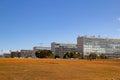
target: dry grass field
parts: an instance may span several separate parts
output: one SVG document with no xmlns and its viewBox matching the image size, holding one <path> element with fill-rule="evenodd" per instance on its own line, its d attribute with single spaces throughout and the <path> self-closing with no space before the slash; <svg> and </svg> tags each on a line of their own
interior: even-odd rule
<svg viewBox="0 0 120 80">
<path fill-rule="evenodd" d="M 19 59 L 1 58 L 0 61 L 0 80 L 117 80 L 118 77 L 120 80 L 120 60 L 98 60 L 94 61 L 82 60 L 66 60 L 56 59 L 58 60 L 52 59 Z"/>
</svg>

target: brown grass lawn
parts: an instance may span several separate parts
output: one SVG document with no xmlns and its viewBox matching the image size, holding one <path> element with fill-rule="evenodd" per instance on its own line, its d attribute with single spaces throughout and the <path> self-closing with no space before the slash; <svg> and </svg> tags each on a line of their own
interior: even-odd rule
<svg viewBox="0 0 120 80">
<path fill-rule="evenodd" d="M 120 80 L 120 60 L 98 60 L 94 61 L 80 60 L 64 60 L 56 59 L 58 60 L 52 59 L 15 59 L 1 58 L 0 61 L 0 80 L 117 80 L 118 77 Z"/>
</svg>

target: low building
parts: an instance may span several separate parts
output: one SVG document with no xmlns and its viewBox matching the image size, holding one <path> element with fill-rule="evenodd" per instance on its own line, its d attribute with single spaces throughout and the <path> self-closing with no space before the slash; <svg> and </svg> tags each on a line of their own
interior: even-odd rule
<svg viewBox="0 0 120 80">
<path fill-rule="evenodd" d="M 21 57 L 25 58 L 32 57 L 33 50 L 21 50 Z"/>
<path fill-rule="evenodd" d="M 7 53 L 4 53 L 3 56 L 5 58 L 11 58 L 11 54 Z"/>
<path fill-rule="evenodd" d="M 78 51 L 77 50 L 76 44 L 70 43 L 66 43 L 56 42 L 52 42 L 51 45 L 51 49 L 54 53 L 54 54 L 58 56 L 63 57 L 66 52 Z"/>
<path fill-rule="evenodd" d="M 4 57 L 8 58 L 11 57 L 10 52 L 10 50 L 0 50 L 0 57 Z"/>
</svg>

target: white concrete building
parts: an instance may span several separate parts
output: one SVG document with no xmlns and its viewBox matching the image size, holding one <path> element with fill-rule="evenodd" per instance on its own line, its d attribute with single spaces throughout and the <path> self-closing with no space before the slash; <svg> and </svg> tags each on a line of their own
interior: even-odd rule
<svg viewBox="0 0 120 80">
<path fill-rule="evenodd" d="M 60 55 L 58 56 L 63 57 L 66 52 L 78 51 L 77 50 L 76 44 L 70 43 L 66 43 L 56 42 L 52 42 L 51 45 L 51 49 L 54 53 L 56 55 Z"/>
<path fill-rule="evenodd" d="M 84 54 L 82 55 L 89 55 L 91 53 L 97 53 L 99 55 L 100 54 L 104 54 L 109 57 L 113 57 L 117 58 L 120 57 L 120 39 L 110 38 L 104 38 L 92 36 L 79 36 L 77 39 L 77 47 L 79 52 L 82 53 Z"/>
</svg>

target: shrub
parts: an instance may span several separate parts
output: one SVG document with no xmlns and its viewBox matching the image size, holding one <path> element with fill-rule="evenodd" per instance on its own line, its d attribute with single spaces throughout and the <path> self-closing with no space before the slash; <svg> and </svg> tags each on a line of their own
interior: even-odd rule
<svg viewBox="0 0 120 80">
<path fill-rule="evenodd" d="M 35 52 L 36 57 L 41 58 L 53 58 L 54 56 L 52 52 L 53 51 L 47 50 L 39 50 Z"/>
<path fill-rule="evenodd" d="M 97 54 L 95 53 L 91 53 L 88 57 L 90 60 L 94 59 L 92 60 L 97 59 Z"/>
</svg>

